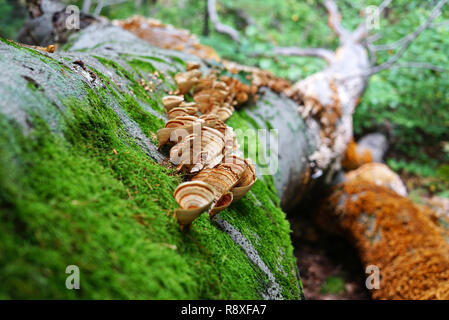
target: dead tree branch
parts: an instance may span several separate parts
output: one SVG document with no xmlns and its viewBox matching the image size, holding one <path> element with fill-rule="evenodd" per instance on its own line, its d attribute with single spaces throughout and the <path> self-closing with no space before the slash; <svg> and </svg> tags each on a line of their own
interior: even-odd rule
<svg viewBox="0 0 449 320">
<path fill-rule="evenodd" d="M 221 23 L 218 16 L 216 9 L 216 0 L 208 0 L 207 5 L 209 17 L 216 31 L 227 35 L 236 42 L 240 42 L 239 38 L 239 34 L 236 30 L 231 27 Z"/>
<path fill-rule="evenodd" d="M 432 70 L 438 72 L 445 72 L 449 71 L 449 69 L 429 63 L 425 62 L 416 62 L 410 61 L 412 62 L 397 63 L 391 66 L 387 66 L 382 69 L 378 68 L 372 73 L 375 73 L 383 70 L 390 69 L 408 68 L 425 69 Z"/>
<path fill-rule="evenodd" d="M 100 15 L 103 8 L 107 6 L 116 5 L 128 1 L 126 0 L 99 0 L 98 3 L 97 8 L 96 6 L 94 13 L 92 14 L 96 17 Z"/>
<path fill-rule="evenodd" d="M 337 6 L 334 0 L 325 0 L 324 5 L 328 13 L 328 24 L 337 35 L 341 41 L 344 41 L 350 37 L 350 32 L 348 31 L 342 26 L 341 21 L 341 15 Z"/>
<path fill-rule="evenodd" d="M 300 56 L 305 57 L 303 56 L 315 57 L 323 59 L 330 64 L 334 63 L 336 58 L 334 53 L 329 50 L 321 48 L 307 48 L 287 47 L 275 47 L 272 52 L 276 55 L 291 56 Z"/>
<path fill-rule="evenodd" d="M 437 23 L 430 24 L 432 25 L 429 27 L 433 28 L 436 28 L 449 26 L 449 20 L 447 20 Z"/>
<path fill-rule="evenodd" d="M 87 13 L 87 15 L 90 11 L 91 5 L 91 3 L 92 5 L 91 0 L 84 0 L 83 2 L 82 11 L 83 13 Z"/>
</svg>

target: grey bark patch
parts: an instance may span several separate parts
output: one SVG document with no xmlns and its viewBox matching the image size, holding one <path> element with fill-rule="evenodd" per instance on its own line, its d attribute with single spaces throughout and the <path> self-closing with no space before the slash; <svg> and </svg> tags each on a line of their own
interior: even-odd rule
<svg viewBox="0 0 449 320">
<path fill-rule="evenodd" d="M 364 136 L 357 141 L 357 152 L 361 155 L 364 151 L 368 151 L 371 153 L 373 162 L 382 163 L 385 154 L 388 148 L 388 141 L 385 135 L 381 133 L 372 133 Z"/>
<path fill-rule="evenodd" d="M 261 97 L 254 107 L 245 108 L 245 112 L 255 120 L 260 128 L 264 130 L 269 130 L 272 128 L 278 130 L 278 168 L 282 168 L 272 175 L 273 176 L 278 195 L 281 200 L 281 204 L 282 208 L 287 209 L 293 207 L 298 200 L 295 190 L 299 190 L 304 179 L 302 179 L 308 165 L 307 158 L 314 151 L 319 140 L 319 128 L 317 125 L 311 126 L 307 123 L 299 116 L 297 111 L 298 105 L 284 95 L 277 94 L 266 88 L 261 88 Z M 269 160 L 269 155 L 264 156 Z M 269 153 L 266 149 L 264 153 Z M 267 147 L 263 145 L 262 148 Z"/>
</svg>

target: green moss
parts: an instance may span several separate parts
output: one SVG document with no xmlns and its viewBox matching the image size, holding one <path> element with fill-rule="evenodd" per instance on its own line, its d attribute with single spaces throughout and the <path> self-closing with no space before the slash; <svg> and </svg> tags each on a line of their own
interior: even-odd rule
<svg viewBox="0 0 449 320">
<path fill-rule="evenodd" d="M 263 175 L 262 180 L 258 180 L 252 188 L 251 193 L 247 195 L 223 214 L 229 222 L 234 223 L 242 224 L 241 232 L 250 239 L 262 257 L 268 257 L 267 261 L 278 261 L 279 266 L 273 266 L 268 262 L 270 269 L 276 274 L 276 278 L 283 278 L 282 288 L 290 288 L 297 280 L 295 275 L 291 275 L 287 278 L 281 276 L 282 268 L 285 270 L 296 269 L 296 259 L 293 258 L 293 249 L 290 244 L 290 238 L 284 236 L 290 233 L 290 226 L 286 218 L 285 214 L 281 209 L 279 200 L 274 182 L 273 176 L 269 175 Z M 257 123 L 244 112 L 241 111 L 232 115 L 226 123 L 235 129 L 239 129 L 244 131 L 258 128 Z M 284 253 L 274 250 L 270 244 L 275 243 L 279 243 L 280 238 L 282 243 L 278 248 L 289 248 L 289 252 Z M 238 141 L 245 153 L 248 149 L 247 142 Z M 256 136 L 256 143 L 258 152 L 263 151 Z M 256 155 L 245 155 L 251 158 L 258 157 L 258 153 L 254 154 Z M 287 292 L 283 292 L 285 296 L 290 296 Z M 291 293 L 292 297 L 297 293 Z M 257 198 L 253 197 L 257 194 Z M 257 238 L 253 237 L 257 234 Z"/>
<path fill-rule="evenodd" d="M 135 97 L 135 99 L 128 94 L 123 95 L 127 106 L 134 105 L 134 111 L 141 112 L 145 112 L 141 107 L 138 100 L 139 100 L 150 105 L 152 109 L 162 114 L 166 111 L 165 110 L 162 105 L 162 103 L 159 103 L 160 99 L 160 97 L 163 93 L 161 88 L 158 93 L 159 99 L 155 99 L 155 97 L 150 96 L 139 83 L 135 80 L 134 76 L 124 68 L 118 64 L 118 63 L 99 56 L 94 57 L 105 66 L 113 69 L 120 77 L 125 78 L 131 83 L 128 88 Z M 105 76 L 100 74 L 100 77 L 104 80 L 102 81 L 107 81 Z M 130 103 L 132 99 L 135 103 Z"/>
<path fill-rule="evenodd" d="M 234 112 L 227 122 L 227 124 L 235 129 L 237 134 L 237 141 L 243 152 L 245 158 L 249 158 L 260 167 L 264 167 L 267 162 L 266 161 L 265 154 L 270 156 L 270 150 L 265 150 L 259 141 L 258 132 L 256 131 L 260 129 L 257 123 L 244 111 Z M 273 195 L 272 200 L 276 203 L 280 202 L 276 194 L 276 190 L 273 177 L 270 175 L 263 175 L 264 181 Z"/>
<path fill-rule="evenodd" d="M 258 123 L 252 118 L 243 110 L 239 112 L 239 116 L 245 120 L 248 123 L 255 129 L 260 129 L 260 127 Z"/>
<path fill-rule="evenodd" d="M 178 57 L 174 56 L 170 56 L 171 59 L 177 63 L 183 67 L 181 68 L 185 68 L 187 64 L 185 61 Z"/>
<path fill-rule="evenodd" d="M 16 49 L 23 54 L 27 54 L 33 57 L 38 59 L 46 64 L 50 67 L 62 68 L 65 71 L 72 71 L 67 66 L 57 60 L 38 50 L 23 46 L 11 40 L 7 40 L 0 37 L 0 42 L 4 43 Z"/>
<path fill-rule="evenodd" d="M 289 292 L 288 290 L 296 286 L 297 280 L 295 274 L 287 270 L 296 270 L 296 260 L 293 256 L 293 249 L 290 243 L 289 232 L 290 234 L 290 226 L 286 219 L 285 213 L 280 208 L 278 203 L 273 203 L 269 194 L 272 193 L 263 182 L 258 180 L 252 188 L 251 192 L 225 212 L 221 214 L 226 220 L 232 224 L 239 226 L 239 231 L 249 239 L 272 272 L 284 290 L 283 295 L 287 298 L 293 298 L 297 297 L 297 292 Z M 288 252 L 282 251 L 288 248 Z M 278 245 L 273 247 L 273 243 Z"/>
<path fill-rule="evenodd" d="M 134 70 L 138 70 L 142 71 L 146 73 L 152 73 L 156 71 L 156 69 L 150 62 L 139 59 L 134 58 L 130 60 L 129 63 L 133 68 Z"/>
</svg>

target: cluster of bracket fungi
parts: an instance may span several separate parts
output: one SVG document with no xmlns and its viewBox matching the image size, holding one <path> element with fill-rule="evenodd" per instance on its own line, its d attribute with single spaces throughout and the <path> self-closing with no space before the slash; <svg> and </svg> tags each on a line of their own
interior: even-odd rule
<svg viewBox="0 0 449 320">
<path fill-rule="evenodd" d="M 231 77 L 227 76 L 218 77 L 216 70 L 211 70 L 206 76 L 202 75 L 199 63 L 189 62 L 187 66 L 187 72 L 176 74 L 175 79 L 177 86 L 176 95 L 165 96 L 162 101 L 168 116 L 168 120 L 163 128 L 158 131 L 159 148 L 170 143 L 170 161 L 177 166 L 177 171 L 185 173 L 190 179 L 180 184 L 174 192 L 174 197 L 180 207 L 176 210 L 175 215 L 182 229 L 188 226 L 205 211 L 209 212 L 210 217 L 225 209 L 234 201 L 241 199 L 250 189 L 257 179 L 254 165 L 248 160 L 238 156 L 238 147 L 233 129 L 224 123 L 232 114 L 234 107 L 247 101 L 250 87 Z M 193 96 L 193 102 L 185 102 L 185 95 Z"/>
</svg>

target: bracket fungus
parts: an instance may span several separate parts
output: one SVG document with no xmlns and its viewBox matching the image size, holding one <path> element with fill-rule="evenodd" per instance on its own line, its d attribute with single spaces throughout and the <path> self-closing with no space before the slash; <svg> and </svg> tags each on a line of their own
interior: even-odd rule
<svg viewBox="0 0 449 320">
<path fill-rule="evenodd" d="M 162 98 L 162 102 L 166 111 L 168 112 L 172 109 L 180 106 L 183 101 L 184 103 L 184 97 L 182 96 L 170 95 Z"/>
<path fill-rule="evenodd" d="M 177 171 L 183 170 L 189 173 L 194 173 L 204 168 L 210 168 L 220 163 L 223 157 L 223 152 L 225 145 L 224 135 L 218 130 L 206 126 L 201 128 L 201 132 L 199 134 L 193 133 L 185 137 L 182 141 L 171 148 L 170 153 L 170 158 L 173 164 L 177 164 Z"/>
<path fill-rule="evenodd" d="M 200 215 L 210 207 L 214 199 L 214 191 L 210 185 L 201 181 L 188 181 L 179 185 L 174 192 L 174 197 L 180 206 L 180 207 L 176 212 L 176 216 L 181 226 L 187 226 Z"/>
<path fill-rule="evenodd" d="M 169 118 L 164 127 L 157 132 L 160 147 L 170 143 L 170 161 L 177 166 L 177 171 L 187 173 L 190 180 L 180 184 L 174 191 L 174 197 L 180 207 L 176 210 L 175 215 L 182 229 L 187 227 L 204 212 L 208 211 L 211 218 L 219 212 L 227 208 L 231 203 L 240 199 L 248 192 L 257 179 L 254 165 L 249 160 L 241 158 L 235 154 L 238 148 L 234 131 L 224 123 L 232 114 L 236 105 L 246 102 L 250 93 L 250 87 L 231 77 L 222 77 L 218 79 L 217 72 L 213 70 L 203 78 L 200 69 L 200 64 L 195 62 L 187 62 L 187 72 L 178 74 L 174 77 L 177 87 L 176 95 L 170 95 L 163 98 L 162 102 Z M 192 94 L 195 102 L 185 102 L 184 98 L 185 94 Z"/>
</svg>

